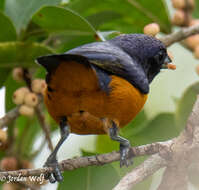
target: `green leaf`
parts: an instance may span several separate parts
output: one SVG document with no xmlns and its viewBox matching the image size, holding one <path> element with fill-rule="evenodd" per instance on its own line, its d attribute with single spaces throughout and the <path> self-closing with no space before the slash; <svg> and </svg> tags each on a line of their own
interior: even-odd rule
<svg viewBox="0 0 199 190">
<path fill-rule="evenodd" d="M 8 74 L 10 71 L 10 69 L 4 68 L 2 69 L 0 69 L 0 88 L 3 86 L 5 81 L 7 80 Z"/>
<path fill-rule="evenodd" d="M 0 3 L 0 10 L 4 10 L 5 2 L 5 0 L 1 0 Z"/>
<path fill-rule="evenodd" d="M 170 113 L 162 113 L 158 115 L 153 119 L 146 124 L 145 128 L 135 135 L 131 135 L 127 134 L 127 138 L 131 141 L 131 144 L 135 146 L 152 143 L 152 142 L 165 141 L 172 138 L 177 136 L 179 132 L 175 126 L 175 118 L 174 114 Z"/>
<path fill-rule="evenodd" d="M 60 39 L 62 43 L 57 47 L 56 47 L 57 49 L 55 50 L 61 53 L 74 48 L 76 47 L 84 44 L 93 42 L 95 40 L 94 37 L 95 36 L 73 36 L 67 35 L 69 36 L 63 36 L 65 37 L 61 38 Z"/>
<path fill-rule="evenodd" d="M 67 171 L 63 173 L 64 180 L 61 184 L 60 182 L 59 185 L 58 190 L 63 190 L 67 188 L 71 190 L 75 190 L 79 189 L 86 190 L 100 190 L 104 189 L 108 190 L 113 188 L 118 182 L 119 181 L 119 177 L 115 169 L 110 165 L 105 165 L 103 166 L 98 166 L 100 167 L 95 166 L 83 168 L 81 168 L 71 171 Z"/>
<path fill-rule="evenodd" d="M 36 66 L 35 59 L 39 56 L 40 56 L 53 53 L 53 51 L 49 48 L 43 45 L 37 43 L 33 43 L 13 42 L 3 42 L 5 43 L 0 43 L 0 68 L 12 68 L 18 66 L 23 66 L 27 67 L 32 66 Z"/>
<path fill-rule="evenodd" d="M 135 135 L 145 128 L 146 126 L 147 121 L 148 123 L 148 119 L 146 113 L 144 111 L 144 110 L 140 112 L 128 125 L 123 128 L 122 127 L 121 134 L 121 135 L 125 135 L 125 136 L 129 134 L 130 135 Z"/>
<path fill-rule="evenodd" d="M 17 36 L 16 33 L 16 31 L 13 24 L 9 18 L 5 15 L 4 14 L 3 12 L 0 12 L 0 21 L 1 31 L 0 38 L 0 42 L 11 41 L 15 41 Z"/>
<path fill-rule="evenodd" d="M 105 23 L 111 22 L 116 19 L 119 19 L 121 16 L 121 14 L 111 11 L 104 10 L 106 11 L 102 11 L 98 13 L 88 16 L 87 19 L 95 28 L 98 28 Z"/>
<path fill-rule="evenodd" d="M 81 154 L 83 157 L 88 156 L 94 156 L 98 153 L 90 152 L 92 151 L 87 151 L 83 149 L 81 149 Z"/>
<path fill-rule="evenodd" d="M 158 0 L 145 1 L 147 0 L 116 0 L 118 1 L 112 0 L 103 0 L 105 1 L 98 0 L 92 1 L 94 0 L 83 0 L 85 1 L 77 0 L 73 0 L 68 5 L 68 7 L 76 11 L 86 18 L 93 24 L 97 21 L 97 29 L 104 30 L 115 30 L 120 31 L 126 33 L 138 32 L 142 32 L 145 25 L 152 22 L 156 22 L 159 23 L 162 31 L 168 33 L 171 29 L 171 25 L 168 14 L 167 8 L 165 4 L 164 0 L 156 1 Z M 99 15 L 102 13 L 108 11 L 108 14 L 106 14 L 104 22 L 99 21 L 100 19 L 95 15 Z"/>
<path fill-rule="evenodd" d="M 195 8 L 193 14 L 193 15 L 197 20 L 199 16 L 199 1 L 196 0 L 195 3 Z"/>
<path fill-rule="evenodd" d="M 83 36 L 94 35 L 96 32 L 94 28 L 82 17 L 73 11 L 69 9 L 62 8 L 53 6 L 47 6 L 42 8 L 36 13 L 34 15 L 32 18 L 32 22 L 38 25 L 40 28 L 37 29 L 38 33 L 41 29 L 43 30 L 53 34 L 57 34 L 72 35 Z"/>
<path fill-rule="evenodd" d="M 43 67 L 39 67 L 39 69 L 38 67 L 33 76 L 33 78 L 41 78 L 45 79 L 46 74 L 47 74 L 45 69 Z"/>
<path fill-rule="evenodd" d="M 150 189 L 151 185 L 151 184 L 153 180 L 153 176 L 154 175 L 150 176 L 143 181 L 135 185 L 131 190 L 150 190 L 151 188 Z"/>
<path fill-rule="evenodd" d="M 35 139 L 41 130 L 41 128 L 37 118 L 34 116 L 33 118 L 29 118 L 24 116 L 21 116 L 17 118 L 16 122 L 16 126 L 18 129 L 18 134 L 16 139 L 17 151 L 24 157 L 26 157 L 31 153 L 33 144 L 34 144 Z"/>
<path fill-rule="evenodd" d="M 176 110 L 175 118 L 176 120 L 176 125 L 179 129 L 183 129 L 185 127 L 187 119 L 188 119 L 189 115 L 191 112 L 194 104 L 196 100 L 196 97 L 199 93 L 199 82 L 197 82 L 186 89 L 186 90 L 179 101 L 178 102 Z"/>
<path fill-rule="evenodd" d="M 106 153 L 119 150 L 119 143 L 110 139 L 111 138 L 107 135 L 98 135 L 96 141 L 96 150 L 94 150 L 98 153 Z"/>
<path fill-rule="evenodd" d="M 153 179 L 151 175 L 150 177 L 149 177 L 143 181 L 139 183 L 134 187 L 130 190 L 150 190 L 151 184 Z"/>
<path fill-rule="evenodd" d="M 25 29 L 31 17 L 41 6 L 46 5 L 56 5 L 60 3 L 62 1 L 60 0 L 21 0 L 6 0 L 6 4 L 5 11 L 7 15 L 11 18 L 14 23 L 15 27 L 16 27 L 18 32 L 23 28 L 24 29 Z"/>
</svg>

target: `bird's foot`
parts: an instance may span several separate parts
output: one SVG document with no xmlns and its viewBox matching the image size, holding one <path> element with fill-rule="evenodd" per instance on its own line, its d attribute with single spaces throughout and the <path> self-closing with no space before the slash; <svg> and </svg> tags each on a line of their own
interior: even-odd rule
<svg viewBox="0 0 199 190">
<path fill-rule="evenodd" d="M 51 159 L 48 158 L 45 164 L 44 163 L 44 167 L 51 167 L 53 168 L 53 172 L 46 175 L 45 178 L 45 179 L 49 180 L 50 183 L 60 182 L 63 181 L 63 176 L 62 176 L 60 168 L 58 163 L 56 159 L 55 158 Z"/>
<path fill-rule="evenodd" d="M 123 167 L 125 165 L 127 167 L 132 164 L 133 164 L 133 153 L 131 149 L 130 148 L 130 144 L 126 145 L 120 144 L 120 167 Z"/>
</svg>

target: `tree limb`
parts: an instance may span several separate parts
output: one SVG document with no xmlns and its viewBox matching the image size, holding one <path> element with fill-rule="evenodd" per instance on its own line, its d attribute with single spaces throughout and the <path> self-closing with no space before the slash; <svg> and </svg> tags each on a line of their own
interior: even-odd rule
<svg viewBox="0 0 199 190">
<path fill-rule="evenodd" d="M 50 127 L 46 124 L 45 120 L 45 116 L 44 118 L 42 111 L 39 106 L 39 105 L 35 107 L 36 114 L 39 121 L 41 127 L 45 135 L 46 139 L 48 143 L 48 146 L 51 151 L 53 151 L 53 146 L 50 135 Z"/>
<path fill-rule="evenodd" d="M 153 175 L 155 172 L 161 168 L 166 166 L 166 161 L 157 154 L 155 154 L 146 160 L 141 164 L 135 168 L 134 168 L 132 172 L 129 173 L 121 179 L 121 181 L 117 184 L 113 190 L 129 190 L 137 184 L 145 179 L 149 176 Z"/>
<path fill-rule="evenodd" d="M 193 109 L 187 121 L 186 127 L 185 128 L 183 132 L 177 137 L 176 141 L 171 148 L 172 156 L 172 157 L 168 162 L 168 166 L 164 173 L 162 180 L 158 188 L 158 190 L 187 190 L 188 188 L 188 170 L 192 163 L 197 162 L 198 162 L 199 154 L 199 96 L 198 96 L 193 108 Z"/>
<path fill-rule="evenodd" d="M 198 162 L 199 154 L 199 96 L 198 96 L 191 113 L 189 117 L 185 128 L 177 138 L 171 140 L 169 144 L 163 148 L 159 150 L 158 154 L 155 155 L 160 156 L 155 159 L 154 160 L 154 156 L 152 156 L 131 172 L 122 178 L 118 185 L 113 190 L 126 190 L 130 189 L 139 182 L 143 181 L 147 177 L 153 174 L 157 170 L 162 167 L 167 166 L 165 171 L 161 182 L 157 190 L 187 190 L 188 186 L 188 169 L 190 165 L 194 162 Z"/>
<path fill-rule="evenodd" d="M 185 39 L 190 36 L 195 35 L 193 34 L 198 34 L 199 32 L 199 25 L 194 25 L 196 26 L 193 26 L 185 28 L 182 29 L 177 32 L 172 33 L 161 38 L 159 38 L 166 46 L 167 47 L 171 45 L 176 42 L 178 42 Z"/>
<path fill-rule="evenodd" d="M 79 157 L 71 159 L 64 160 L 59 163 L 59 165 L 62 171 L 70 170 L 74 170 L 74 169 L 95 165 L 102 165 L 114 162 L 120 160 L 120 156 L 119 152 L 112 152 L 110 153 L 97 155 L 95 156 L 83 157 Z M 140 146 L 131 148 L 134 155 L 135 156 L 151 155 L 160 152 L 166 148 L 164 147 L 169 147 L 172 142 L 171 140 L 164 142 L 159 142 Z M 25 169 L 14 171 L 8 171 L 0 172 L 0 178 L 3 177 L 7 177 L 9 176 L 16 177 L 20 175 L 25 177 L 30 176 L 39 176 L 42 174 L 47 174 L 52 172 L 54 170 L 50 167 L 44 167 L 46 168 L 32 169 Z"/>
</svg>

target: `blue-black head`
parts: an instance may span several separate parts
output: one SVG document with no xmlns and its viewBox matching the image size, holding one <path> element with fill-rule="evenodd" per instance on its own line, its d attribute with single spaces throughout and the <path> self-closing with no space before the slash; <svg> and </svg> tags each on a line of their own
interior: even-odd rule
<svg viewBox="0 0 199 190">
<path fill-rule="evenodd" d="M 159 40 L 151 36 L 146 35 L 142 34 L 129 34 L 125 35 L 121 35 L 111 40 L 110 41 L 110 42 L 119 47 L 124 51 L 130 55 L 133 59 L 137 61 L 137 63 L 142 65 L 142 67 L 148 78 L 149 82 L 151 82 L 155 76 L 159 73 L 162 68 L 166 68 L 165 65 L 171 62 L 171 60 L 168 55 L 167 52 L 165 45 Z"/>
</svg>

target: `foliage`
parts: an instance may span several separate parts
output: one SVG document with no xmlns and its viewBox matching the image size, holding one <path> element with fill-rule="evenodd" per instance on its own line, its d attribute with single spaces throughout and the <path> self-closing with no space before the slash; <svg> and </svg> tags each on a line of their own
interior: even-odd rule
<svg viewBox="0 0 199 190">
<path fill-rule="evenodd" d="M 16 89 L 24 85 L 24 83 L 18 83 L 12 79 L 11 70 L 17 66 L 28 68 L 32 71 L 33 77 L 44 78 L 45 74 L 44 70 L 35 63 L 35 58 L 39 56 L 54 53 L 62 53 L 70 49 L 83 44 L 96 41 L 96 35 L 102 40 L 111 38 L 121 33 L 142 33 L 144 25 L 153 22 L 159 23 L 162 32 L 167 33 L 171 32 L 171 24 L 166 4 L 164 0 L 138 0 L 72 0 L 67 3 L 61 3 L 61 0 L 45 0 L 41 1 L 31 0 L 4 0 L 0 0 L 0 24 L 1 28 L 0 35 L 0 87 L 6 86 L 6 96 L 5 103 L 7 112 L 16 106 L 11 101 L 13 93 Z M 154 118 L 148 118 L 146 113 L 143 111 L 125 128 L 121 130 L 121 135 L 128 138 L 133 145 L 140 145 L 157 141 L 161 141 L 169 139 L 177 135 L 184 126 L 187 117 L 190 112 L 194 100 L 196 95 L 199 91 L 199 84 L 197 83 L 190 87 L 185 93 L 179 101 L 175 113 L 160 113 Z M 119 169 L 118 163 L 115 163 L 101 167 L 90 167 L 64 172 L 64 182 L 59 185 L 58 189 L 68 189 L 72 190 L 77 189 L 91 190 L 104 189 L 111 189 L 125 173 L 142 162 L 145 158 L 136 158 L 134 166 L 127 169 Z M 30 158 L 32 147 L 38 135 L 41 131 L 38 121 L 35 117 L 31 119 L 21 116 L 13 124 L 18 130 L 16 141 L 16 148 L 19 157 Z M 95 153 L 103 153 L 118 149 L 118 143 L 112 141 L 106 136 L 98 136 L 96 142 Z M 136 190 L 143 189 L 149 189 L 151 184 L 151 178 L 136 186 Z M 53 125 L 52 132 L 56 125 L 45 111 L 43 110 L 49 124 Z M 198 16 L 198 4 L 194 15 Z"/>
</svg>

